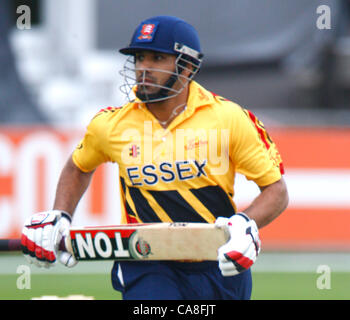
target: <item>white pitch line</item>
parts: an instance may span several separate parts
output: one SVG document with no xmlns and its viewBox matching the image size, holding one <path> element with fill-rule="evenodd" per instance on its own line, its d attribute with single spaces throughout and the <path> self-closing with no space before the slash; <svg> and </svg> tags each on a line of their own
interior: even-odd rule
<svg viewBox="0 0 350 320">
<path fill-rule="evenodd" d="M 261 253 L 256 262 L 252 268 L 252 272 L 312 272 L 316 273 L 317 268 L 322 265 L 328 266 L 333 272 L 350 272 L 350 252 L 311 252 L 271 252 L 264 252 L 266 253 Z"/>
<path fill-rule="evenodd" d="M 0 254 L 0 274 L 16 274 L 17 269 L 20 265 L 24 265 L 29 266 L 32 274 L 73 274 L 106 274 L 110 273 L 113 265 L 113 261 L 103 261 L 83 262 L 79 262 L 76 266 L 72 268 L 68 268 L 64 266 L 58 262 L 55 266 L 48 269 L 46 268 L 39 268 L 34 265 L 28 264 L 24 257 L 18 254 L 14 255 L 8 254 Z"/>
<path fill-rule="evenodd" d="M 321 265 L 327 265 L 333 272 L 350 272 L 350 253 L 342 252 L 330 252 L 320 253 L 296 252 L 262 252 L 252 268 L 252 272 L 312 272 L 316 273 L 317 268 Z M 80 262 L 73 268 L 67 268 L 58 263 L 55 267 L 48 269 L 42 268 L 38 268 L 32 265 L 27 264 L 26 260 L 20 255 L 0 255 L 0 274 L 11 274 L 16 275 L 17 268 L 21 265 L 26 265 L 30 266 L 31 274 L 110 274 L 113 263 L 113 261 Z"/>
</svg>

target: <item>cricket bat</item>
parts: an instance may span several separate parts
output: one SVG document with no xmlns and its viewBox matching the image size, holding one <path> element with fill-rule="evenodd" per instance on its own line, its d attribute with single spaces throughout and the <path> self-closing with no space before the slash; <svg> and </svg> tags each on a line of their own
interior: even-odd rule
<svg viewBox="0 0 350 320">
<path fill-rule="evenodd" d="M 229 235 L 222 229 L 217 228 L 213 224 L 203 223 L 177 223 L 155 223 L 133 224 L 109 226 L 87 227 L 72 227 L 70 230 L 70 236 L 64 239 L 60 245 L 60 250 L 68 251 L 74 255 L 77 260 L 84 261 L 107 260 L 125 261 L 130 260 L 188 260 L 192 261 L 217 260 L 217 249 L 228 241 Z M 20 240 L 0 240 L 0 251 L 20 250 Z"/>
</svg>

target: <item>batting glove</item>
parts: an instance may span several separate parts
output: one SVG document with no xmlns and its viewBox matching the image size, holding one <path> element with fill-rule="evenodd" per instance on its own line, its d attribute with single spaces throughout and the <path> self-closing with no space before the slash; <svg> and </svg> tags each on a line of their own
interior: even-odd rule
<svg viewBox="0 0 350 320">
<path fill-rule="evenodd" d="M 58 252 L 59 244 L 62 238 L 68 236 L 71 222 L 71 218 L 69 214 L 65 212 L 57 210 L 37 213 L 31 216 L 25 221 L 25 225 L 22 231 L 21 242 L 22 250 L 25 257 L 28 262 L 37 266 L 48 268 L 55 265 L 57 258 L 60 262 L 68 267 L 73 267 L 78 263 L 71 254 L 67 252 Z"/>
<path fill-rule="evenodd" d="M 261 243 L 259 236 L 258 228 L 254 220 L 250 219 L 245 213 L 238 213 L 229 218 L 221 217 L 217 218 L 215 225 L 219 228 L 223 228 L 229 233 L 230 237 L 229 241 L 218 249 L 218 257 L 219 267 L 223 276 L 234 276 L 250 268 L 255 262 L 260 251 Z"/>
</svg>

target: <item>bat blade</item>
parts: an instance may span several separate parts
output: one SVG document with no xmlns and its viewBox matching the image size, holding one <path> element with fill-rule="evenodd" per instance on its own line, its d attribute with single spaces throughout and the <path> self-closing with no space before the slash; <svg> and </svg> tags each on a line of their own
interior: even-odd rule
<svg viewBox="0 0 350 320">
<path fill-rule="evenodd" d="M 191 260 L 189 261 L 217 260 L 217 249 L 228 241 L 229 235 L 222 229 L 216 228 L 213 224 L 203 223 L 146 223 L 144 224 L 134 224 L 110 226 L 84 227 L 74 227 L 70 229 L 70 236 L 60 241 L 59 250 L 71 252 L 77 260 L 85 261 L 106 260 L 126 261 L 131 260 Z M 8 251 L 21 250 L 21 243 L 20 239 L 0 239 L 0 251 Z"/>
<path fill-rule="evenodd" d="M 98 228 L 71 229 L 71 243 L 74 256 L 79 260 L 177 260 L 189 260 L 194 261 L 213 260 L 217 260 L 217 249 L 227 241 L 228 237 L 224 231 L 215 227 L 214 225 L 205 223 L 152 223 L 148 224 L 115 226 L 106 228 L 96 227 Z"/>
</svg>

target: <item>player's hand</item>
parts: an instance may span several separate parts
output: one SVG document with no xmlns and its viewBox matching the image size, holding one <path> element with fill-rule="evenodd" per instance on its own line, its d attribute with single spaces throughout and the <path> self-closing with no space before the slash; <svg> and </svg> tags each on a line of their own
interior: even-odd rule
<svg viewBox="0 0 350 320">
<path fill-rule="evenodd" d="M 221 217 L 217 218 L 215 224 L 217 227 L 226 229 L 230 236 L 229 241 L 218 249 L 218 255 L 219 267 L 223 276 L 231 276 L 236 275 L 250 268 L 255 262 L 260 251 L 261 243 L 259 236 L 258 228 L 254 220 L 250 219 L 245 213 L 238 213 L 229 218 Z"/>
<path fill-rule="evenodd" d="M 44 267 L 48 268 L 54 265 L 58 259 L 63 264 L 69 267 L 73 267 L 77 262 L 71 254 L 67 252 L 58 252 L 58 247 L 62 237 L 68 236 L 71 222 L 71 218 L 69 214 L 58 210 L 51 210 L 53 211 L 42 212 L 32 215 L 25 221 L 25 225 L 22 230 L 21 243 L 23 253 L 29 263 L 32 263 L 39 267 Z"/>
</svg>

